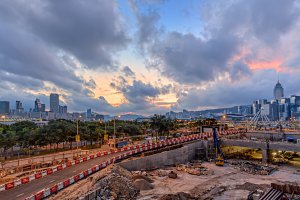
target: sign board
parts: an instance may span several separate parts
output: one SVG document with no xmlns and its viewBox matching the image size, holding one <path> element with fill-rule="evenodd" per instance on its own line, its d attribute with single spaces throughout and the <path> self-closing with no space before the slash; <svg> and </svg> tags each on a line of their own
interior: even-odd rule
<svg viewBox="0 0 300 200">
<path fill-rule="evenodd" d="M 76 142 L 80 142 L 80 135 L 76 135 L 75 140 L 76 138 Z"/>
<path fill-rule="evenodd" d="M 106 140 L 107 142 L 108 138 L 108 134 L 104 134 L 104 140 Z"/>
</svg>

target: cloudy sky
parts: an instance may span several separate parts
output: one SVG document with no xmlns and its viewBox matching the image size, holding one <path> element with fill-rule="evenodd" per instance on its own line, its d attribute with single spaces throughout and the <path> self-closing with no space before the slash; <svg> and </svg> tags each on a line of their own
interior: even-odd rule
<svg viewBox="0 0 300 200">
<path fill-rule="evenodd" d="M 26 108 L 33 107 L 35 98 L 40 98 L 49 109 L 49 93 L 60 93 L 61 105 L 68 105 L 69 111 L 83 111 L 89 108 L 96 112 L 113 114 L 136 113 L 141 114 L 164 113 L 171 109 L 176 111 L 184 109 L 197 110 L 245 104 L 250 104 L 253 100 L 261 98 L 272 99 L 272 91 L 278 76 L 285 89 L 285 95 L 300 94 L 300 7 L 299 2 L 282 0 L 191 0 L 187 1 L 175 0 L 65 0 L 61 1 L 45 0 L 1 0 L 0 8 L 0 100 L 9 100 L 14 105 L 14 100 L 21 100 Z"/>
</svg>

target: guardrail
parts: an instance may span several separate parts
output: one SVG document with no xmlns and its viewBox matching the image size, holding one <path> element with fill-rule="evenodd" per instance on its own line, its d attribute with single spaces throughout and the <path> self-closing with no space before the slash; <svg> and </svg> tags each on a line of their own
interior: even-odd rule
<svg viewBox="0 0 300 200">
<path fill-rule="evenodd" d="M 182 137 L 178 138 L 174 138 L 154 143 L 142 144 L 134 145 L 136 146 L 126 147 L 110 152 L 105 151 L 103 152 L 99 152 L 95 154 L 75 160 L 76 161 L 69 161 L 68 163 L 56 166 L 23 178 L 15 180 L 0 186 L 0 191 L 3 191 L 11 189 L 20 185 L 28 183 L 33 180 L 41 178 L 56 172 L 88 160 L 93 159 L 120 152 L 129 151 L 122 154 L 112 158 L 81 173 L 55 185 L 49 188 L 40 191 L 25 199 L 28 200 L 39 200 L 45 198 L 49 196 L 90 175 L 102 169 L 118 160 L 120 160 L 139 153 L 150 150 L 170 145 L 187 142 L 192 140 L 205 139 L 212 137 L 212 132 L 205 132 L 207 133 L 196 134 Z M 219 135 L 229 135 L 241 133 L 241 131 L 224 131 L 219 133 Z"/>
</svg>

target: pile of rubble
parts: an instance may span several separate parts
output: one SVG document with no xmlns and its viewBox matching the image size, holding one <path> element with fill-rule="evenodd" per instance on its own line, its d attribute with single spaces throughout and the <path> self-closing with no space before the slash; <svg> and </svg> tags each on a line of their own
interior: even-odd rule
<svg viewBox="0 0 300 200">
<path fill-rule="evenodd" d="M 111 174 L 107 176 L 99 181 L 97 183 L 96 188 L 97 186 L 99 192 L 97 196 L 99 197 L 98 199 L 104 200 L 113 199 L 117 199 L 132 200 L 136 199 L 137 195 L 139 194 L 139 190 L 135 187 L 134 188 L 133 182 L 129 179 L 116 173 L 111 173 Z"/>
<path fill-rule="evenodd" d="M 210 170 L 207 168 L 201 165 L 201 163 L 197 163 L 198 162 L 194 163 L 190 163 L 177 165 L 176 168 L 177 171 L 184 171 L 192 175 L 198 175 L 196 176 L 205 175 L 212 175 L 215 173 L 211 170 Z"/>
<path fill-rule="evenodd" d="M 300 186 L 296 183 L 282 183 L 279 182 L 275 183 L 271 183 L 271 187 L 275 189 L 279 190 L 285 193 L 292 194 L 296 194 L 300 195 Z"/>
<path fill-rule="evenodd" d="M 262 165 L 247 161 L 231 161 L 230 164 L 235 166 L 239 167 L 240 170 L 246 172 L 250 174 L 259 175 L 268 175 L 272 173 L 273 171 L 277 170 L 277 168 L 270 166 L 266 165 Z"/>
<path fill-rule="evenodd" d="M 93 190 L 84 196 L 89 198 L 97 196 L 97 199 L 102 200 L 135 200 L 141 190 L 150 190 L 154 188 L 153 184 L 153 180 L 148 177 L 146 172 L 140 172 L 132 173 L 123 168 L 118 165 L 114 165 L 110 170 L 110 173 L 104 177 L 96 180 L 93 187 L 97 190 Z"/>
</svg>

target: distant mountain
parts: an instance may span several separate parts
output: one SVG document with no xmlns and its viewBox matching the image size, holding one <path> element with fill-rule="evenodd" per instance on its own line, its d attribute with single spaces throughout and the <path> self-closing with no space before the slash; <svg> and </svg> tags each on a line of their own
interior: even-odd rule
<svg viewBox="0 0 300 200">
<path fill-rule="evenodd" d="M 134 114 L 126 114 L 124 115 L 120 115 L 120 117 L 116 117 L 115 115 L 115 119 L 117 119 L 128 121 L 133 121 L 139 118 L 143 118 L 146 116 Z M 112 120 L 114 119 L 114 116 L 106 115 L 104 115 L 104 119 L 105 121 Z"/>
<path fill-rule="evenodd" d="M 138 118 L 142 118 L 146 116 L 134 114 L 124 114 L 126 115 L 121 115 L 120 118 L 121 120 L 125 120 L 132 121 L 137 119 Z"/>
<path fill-rule="evenodd" d="M 218 116 L 224 114 L 240 114 L 247 115 L 251 113 L 251 105 L 243 105 L 239 106 L 236 106 L 228 108 L 224 108 L 210 109 L 198 111 L 192 111 L 184 110 L 181 112 L 177 112 L 171 111 L 165 114 L 166 117 L 168 117 L 180 119 L 186 119 L 197 118 L 201 116 L 206 117 L 213 117 Z"/>
</svg>

